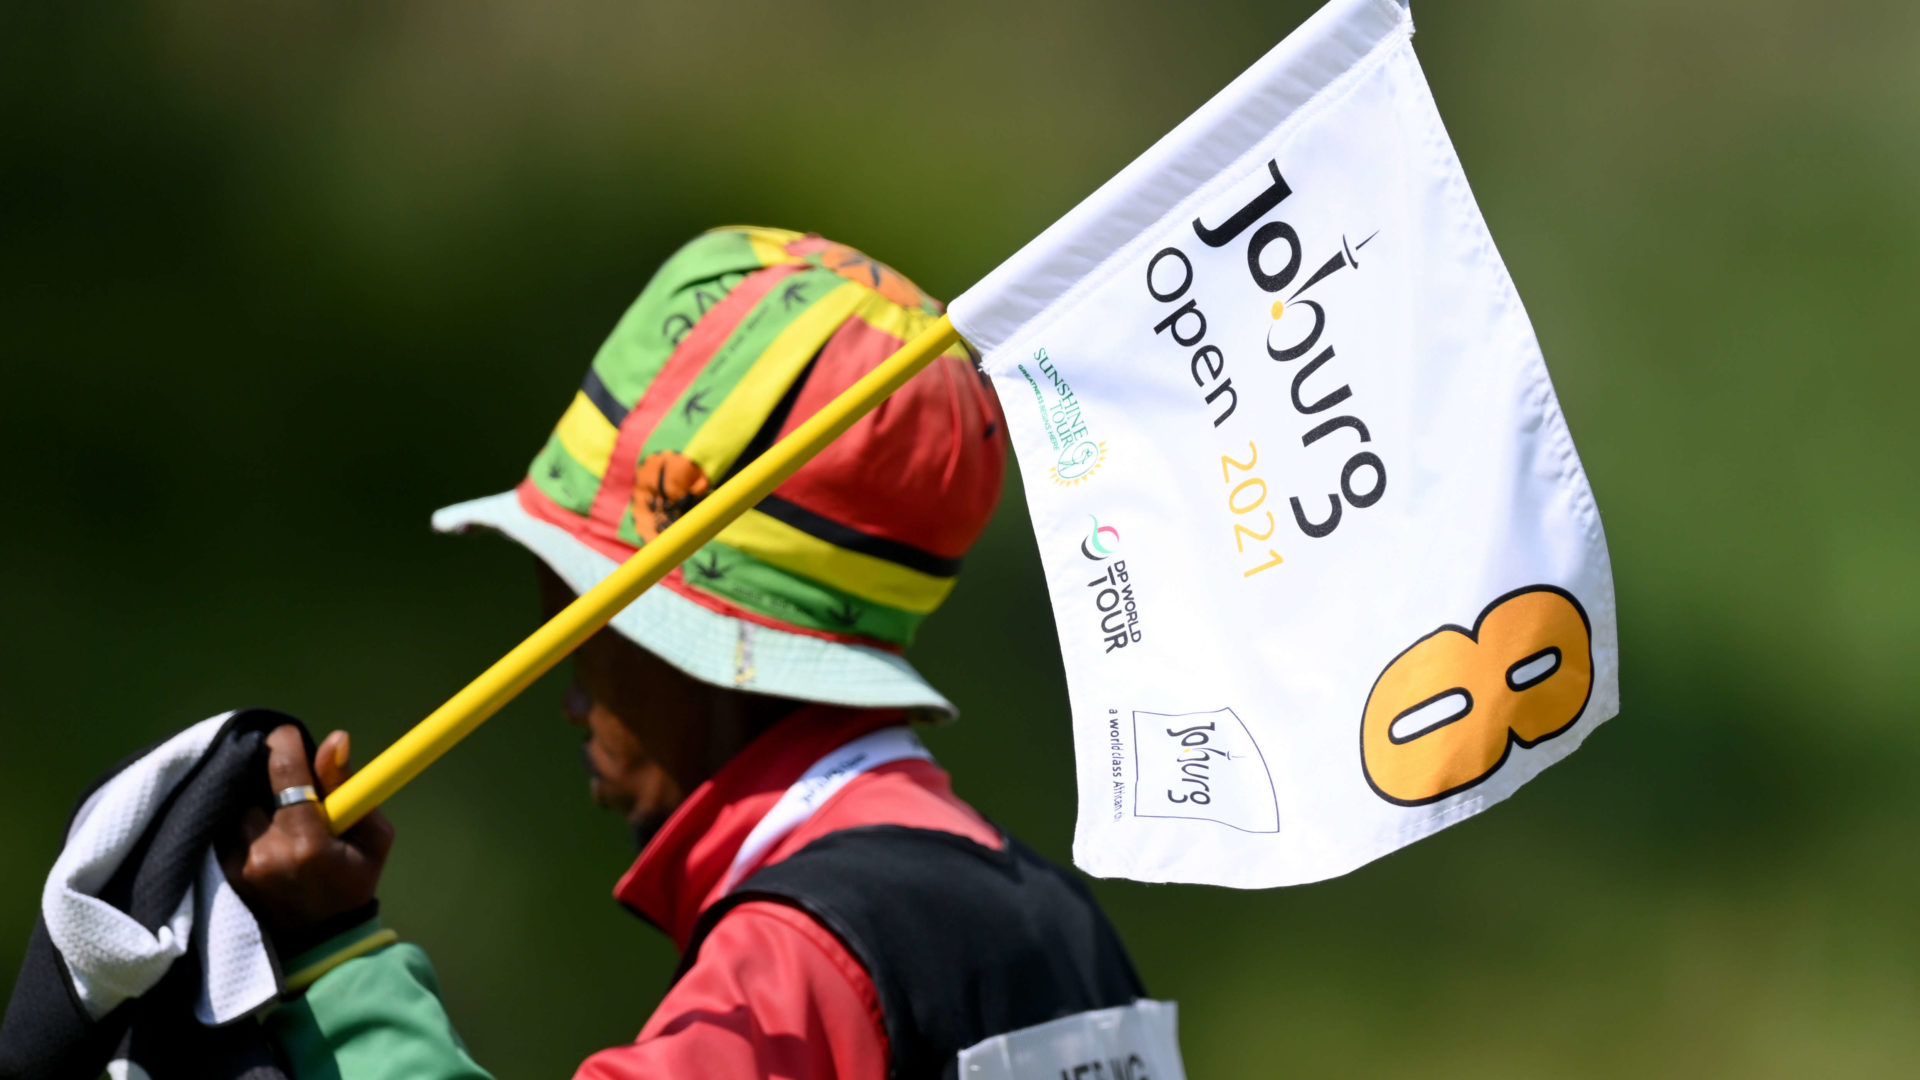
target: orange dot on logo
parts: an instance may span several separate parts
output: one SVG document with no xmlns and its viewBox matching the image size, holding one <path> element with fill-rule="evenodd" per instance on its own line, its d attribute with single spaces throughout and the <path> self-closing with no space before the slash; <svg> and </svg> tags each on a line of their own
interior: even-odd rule
<svg viewBox="0 0 1920 1080">
<path fill-rule="evenodd" d="M 647 456 L 638 463 L 635 478 L 634 521 L 636 529 L 645 540 L 651 541 L 708 493 L 712 483 L 698 464 L 678 451 L 664 450 Z"/>
</svg>

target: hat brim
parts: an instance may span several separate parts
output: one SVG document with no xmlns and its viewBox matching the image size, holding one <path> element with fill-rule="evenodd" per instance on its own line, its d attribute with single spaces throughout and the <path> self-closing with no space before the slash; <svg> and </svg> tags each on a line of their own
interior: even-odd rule
<svg viewBox="0 0 1920 1080">
<path fill-rule="evenodd" d="M 755 693 L 851 707 L 909 709 L 931 714 L 928 719 L 946 720 L 956 717 L 959 711 L 901 656 L 881 649 L 785 631 L 716 612 L 663 587 L 649 588 L 609 622 L 619 633 L 691 677 L 713 685 Z M 523 546 L 550 567 L 576 594 L 586 591 L 615 570 L 615 562 L 558 527 L 527 514 L 514 491 L 444 507 L 432 515 L 432 528 L 441 533 L 459 533 L 477 526 L 495 530 Z"/>
</svg>

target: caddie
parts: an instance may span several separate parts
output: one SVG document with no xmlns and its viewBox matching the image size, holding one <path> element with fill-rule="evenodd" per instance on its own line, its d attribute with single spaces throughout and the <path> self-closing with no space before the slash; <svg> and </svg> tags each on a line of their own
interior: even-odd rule
<svg viewBox="0 0 1920 1080">
<path fill-rule="evenodd" d="M 640 852 L 615 888 L 617 900 L 673 938 L 683 957 L 669 990 L 633 1042 L 587 1055 L 577 1077 L 954 1077 L 966 1051 L 970 1077 L 997 1077 L 981 1046 L 1012 1068 L 1015 1040 L 1037 1031 L 1099 1064 L 1069 1074 L 1147 1080 L 1152 1051 L 1125 1042 L 1147 1029 L 1115 1020 L 1153 1006 L 1116 933 L 1081 883 L 1001 831 L 959 797 L 909 725 L 954 718 L 957 710 L 901 656 L 919 624 L 945 599 L 1000 495 L 1006 442 L 997 400 L 957 345 L 578 649 L 562 712 L 583 731 L 593 801 L 625 818 Z M 516 489 L 438 511 L 438 531 L 494 530 L 531 551 L 549 617 L 940 315 L 941 306 L 892 269 L 822 237 L 764 228 L 721 228 L 698 237 L 666 261 L 599 350 L 564 415 Z M 278 944 L 289 984 L 303 989 L 264 1020 L 287 1070 L 299 1080 L 427 1080 L 487 1076 L 457 1036 L 424 951 L 381 927 L 374 893 L 393 831 L 377 814 L 335 839 L 316 801 L 349 775 L 346 734 L 333 732 L 311 757 L 290 725 L 267 736 L 275 812 L 256 811 L 225 857 L 227 876 Z"/>
</svg>

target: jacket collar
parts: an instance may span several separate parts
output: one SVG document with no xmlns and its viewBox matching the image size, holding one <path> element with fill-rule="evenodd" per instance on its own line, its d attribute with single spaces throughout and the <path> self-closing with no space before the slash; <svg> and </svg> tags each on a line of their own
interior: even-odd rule
<svg viewBox="0 0 1920 1080">
<path fill-rule="evenodd" d="M 683 950 L 702 910 L 720 898 L 722 883 L 736 853 L 756 824 L 813 763 L 845 743 L 873 731 L 907 722 L 904 712 L 808 704 L 756 738 L 688 797 L 653 837 L 615 887 L 614 897 L 668 934 Z"/>
</svg>

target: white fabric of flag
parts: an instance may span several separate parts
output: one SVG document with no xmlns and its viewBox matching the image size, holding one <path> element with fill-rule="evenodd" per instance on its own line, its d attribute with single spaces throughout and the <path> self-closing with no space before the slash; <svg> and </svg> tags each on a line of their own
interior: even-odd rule
<svg viewBox="0 0 1920 1080">
<path fill-rule="evenodd" d="M 1395 0 L 1334 0 L 1175 130 L 950 306 L 956 328 L 981 351 L 1004 405 L 1046 574 L 1071 697 L 1079 803 L 1074 861 L 1095 875 L 1256 888 L 1338 876 L 1486 808 L 1574 749 L 1618 708 L 1616 615 L 1609 560 L 1598 512 L 1524 309 L 1476 205 L 1412 48 L 1411 13 Z"/>
</svg>

